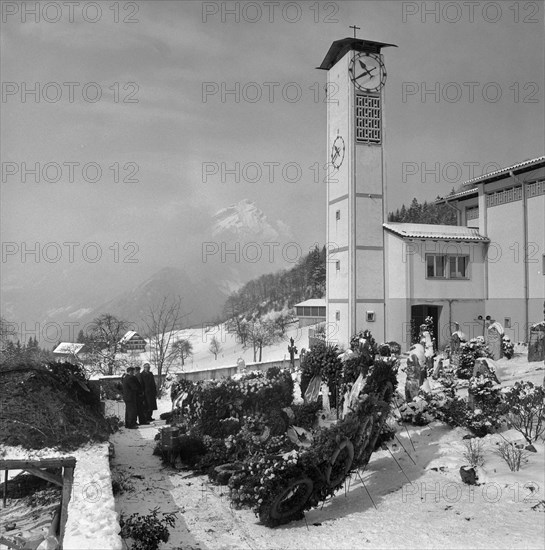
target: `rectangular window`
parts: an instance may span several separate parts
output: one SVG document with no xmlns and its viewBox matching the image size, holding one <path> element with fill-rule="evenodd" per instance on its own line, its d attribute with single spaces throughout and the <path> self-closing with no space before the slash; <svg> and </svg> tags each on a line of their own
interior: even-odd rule
<svg viewBox="0 0 545 550">
<path fill-rule="evenodd" d="M 311 308 L 309 307 L 304 307 L 304 316 L 309 316 L 307 317 L 311 316 Z"/>
<path fill-rule="evenodd" d="M 504 320 L 504 328 L 511 328 L 511 318 L 507 317 L 505 317 Z"/>
<path fill-rule="evenodd" d="M 469 277 L 468 271 L 469 265 L 469 256 L 456 255 L 444 255 L 428 254 L 426 257 L 426 278 L 461 279 L 468 279 Z"/>
<path fill-rule="evenodd" d="M 427 278 L 445 278 L 445 256 L 430 254 L 426 256 L 427 266 Z"/>
<path fill-rule="evenodd" d="M 341 216 L 340 210 L 337 210 L 336 213 L 336 219 L 337 221 L 340 220 Z"/>
<path fill-rule="evenodd" d="M 319 316 L 324 317 L 326 316 L 326 308 L 324 307 L 319 307 Z"/>
<path fill-rule="evenodd" d="M 336 321 L 340 321 L 340 312 L 338 309 L 336 312 Z"/>
<path fill-rule="evenodd" d="M 337 260 L 336 263 L 336 271 L 340 271 L 340 260 Z"/>
</svg>

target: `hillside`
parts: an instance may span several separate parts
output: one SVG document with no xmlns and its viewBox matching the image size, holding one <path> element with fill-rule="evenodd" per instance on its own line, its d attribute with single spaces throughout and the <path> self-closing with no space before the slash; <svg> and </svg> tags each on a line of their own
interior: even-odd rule
<svg viewBox="0 0 545 550">
<path fill-rule="evenodd" d="M 292 269 L 278 271 L 277 273 L 264 275 L 250 281 L 228 297 L 223 310 L 223 320 L 227 320 L 237 316 L 260 316 L 270 311 L 280 311 L 284 309 L 293 307 L 296 303 L 312 298 L 320 298 L 325 296 L 326 272 L 326 250 L 325 245 L 321 250 L 317 247 L 301 259 Z"/>
</svg>

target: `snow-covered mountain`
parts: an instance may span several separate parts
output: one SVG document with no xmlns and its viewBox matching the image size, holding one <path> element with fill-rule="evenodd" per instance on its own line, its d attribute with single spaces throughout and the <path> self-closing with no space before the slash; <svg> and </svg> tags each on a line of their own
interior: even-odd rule
<svg viewBox="0 0 545 550">
<path fill-rule="evenodd" d="M 254 202 L 245 199 L 237 203 L 229 206 L 218 211 L 213 217 L 212 236 L 233 239 L 244 242 L 255 241 L 275 241 L 289 237 L 289 228 L 283 221 L 270 222 L 264 212 L 256 206 Z"/>
</svg>

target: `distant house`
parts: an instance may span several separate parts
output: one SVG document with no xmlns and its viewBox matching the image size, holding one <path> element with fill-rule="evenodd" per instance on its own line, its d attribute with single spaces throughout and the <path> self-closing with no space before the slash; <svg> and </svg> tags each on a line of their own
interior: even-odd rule
<svg viewBox="0 0 545 550">
<path fill-rule="evenodd" d="M 85 352 L 85 344 L 79 343 L 62 342 L 53 350 L 53 354 L 57 362 L 69 362 L 80 359 Z"/>
<path fill-rule="evenodd" d="M 134 352 L 144 352 L 146 349 L 146 342 L 137 332 L 133 331 L 128 331 L 121 339 L 119 342 L 121 349 L 123 353 Z"/>
<path fill-rule="evenodd" d="M 317 324 L 326 320 L 326 299 L 310 299 L 295 305 L 296 315 L 298 318 L 300 327 Z"/>
</svg>

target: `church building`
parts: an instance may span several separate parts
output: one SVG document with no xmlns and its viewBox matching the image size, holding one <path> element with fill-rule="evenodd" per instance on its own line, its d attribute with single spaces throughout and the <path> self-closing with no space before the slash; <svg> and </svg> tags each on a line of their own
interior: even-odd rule
<svg viewBox="0 0 545 550">
<path fill-rule="evenodd" d="M 447 344 L 457 324 L 470 338 L 483 335 L 487 319 L 499 322 L 513 341 L 527 341 L 529 326 L 543 320 L 545 293 L 545 157 L 528 160 L 466 182 L 460 192 L 439 200 L 457 211 L 457 225 L 386 223 L 384 154 L 386 70 L 382 50 L 395 45 L 353 38 L 334 41 L 319 68 L 327 71 L 327 86 L 333 88 L 339 101 L 327 103 L 328 163 L 332 166 L 327 189 L 327 236 L 328 248 L 326 306 L 326 340 L 347 346 L 352 334 L 369 329 L 377 341 L 397 341 L 406 350 L 411 343 L 411 326 L 419 326 L 427 316 L 433 317 L 436 342 L 440 348 Z"/>
</svg>

